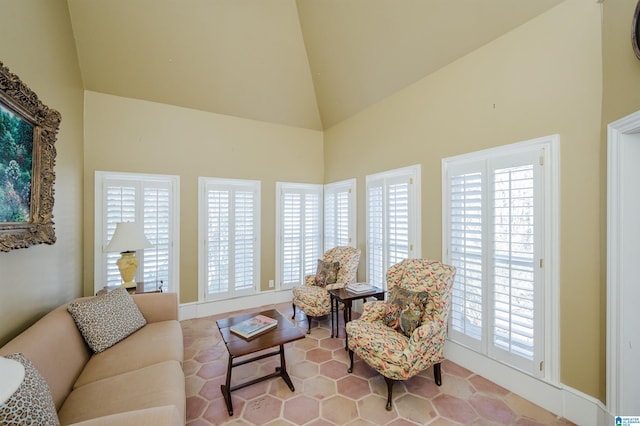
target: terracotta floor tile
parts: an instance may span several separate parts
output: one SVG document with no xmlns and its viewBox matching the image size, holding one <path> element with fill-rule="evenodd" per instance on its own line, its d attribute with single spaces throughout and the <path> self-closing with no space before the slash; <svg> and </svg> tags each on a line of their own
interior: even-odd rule
<svg viewBox="0 0 640 426">
<path fill-rule="evenodd" d="M 404 384 L 408 392 L 413 394 L 427 398 L 433 398 L 441 392 L 440 387 L 435 384 L 434 380 L 426 378 L 422 376 L 415 376 L 407 381 L 406 380 Z"/>
<path fill-rule="evenodd" d="M 337 425 L 343 425 L 358 417 L 358 412 L 356 404 L 353 400 L 342 396 L 336 395 L 321 402 L 321 417 Z"/>
<path fill-rule="evenodd" d="M 386 411 L 386 397 L 369 394 L 358 401 L 358 409 L 360 417 L 361 417 L 376 424 L 386 424 L 398 418 L 398 414 L 396 410 Z"/>
<path fill-rule="evenodd" d="M 474 395 L 476 392 L 475 388 L 466 380 L 457 376 L 449 376 L 442 379 L 442 384 L 439 388 L 440 392 L 443 393 L 454 396 L 458 398 L 467 399 Z"/>
<path fill-rule="evenodd" d="M 319 376 L 315 376 L 304 381 L 304 385 L 303 389 L 304 395 L 320 400 L 321 400 L 336 394 L 336 382 L 328 377 Z"/>
<path fill-rule="evenodd" d="M 349 398 L 356 400 L 361 398 L 371 393 L 371 390 L 368 381 L 362 378 L 351 375 L 338 379 L 337 383 L 338 393 Z"/>
<path fill-rule="evenodd" d="M 301 395 L 286 401 L 284 405 L 283 415 L 284 419 L 297 425 L 308 423 L 310 421 L 319 417 L 320 409 L 320 405 L 318 401 L 305 395 Z"/>
<path fill-rule="evenodd" d="M 316 348 L 311 350 L 307 351 L 306 358 L 309 361 L 314 362 L 319 364 L 323 363 L 332 359 L 332 354 L 329 350 L 318 348 Z"/>
<path fill-rule="evenodd" d="M 311 333 L 301 340 L 285 345 L 287 368 L 295 389 L 293 393 L 281 378 L 275 378 L 242 388 L 232 393 L 234 416 L 229 416 L 219 387 L 225 382 L 228 356 L 215 322 L 218 319 L 239 314 L 239 312 L 182 321 L 184 352 L 183 368 L 187 393 L 187 426 L 219 425 L 320 426 L 365 426 L 374 425 L 397 426 L 493 425 L 508 424 L 523 426 L 552 425 L 567 426 L 571 423 L 485 379 L 447 360 L 442 361 L 443 385 L 436 387 L 431 367 L 406 382 L 396 382 L 393 388 L 393 411 L 386 411 L 387 386 L 383 377 L 356 356 L 354 370 L 351 374 L 347 372 L 349 364 L 348 352 L 344 350 L 344 325 L 340 318 L 340 338 L 331 338 L 331 323 L 328 316 L 312 321 Z M 279 364 L 278 356 L 268 358 L 233 368 L 232 385 L 272 373 Z M 293 313 L 290 302 L 245 311 L 255 312 L 276 308 L 288 319 Z M 306 316 L 297 310 L 295 324 L 306 332 L 307 326 Z"/>
<path fill-rule="evenodd" d="M 487 396 L 475 395 L 468 401 L 471 405 L 481 417 L 490 421 L 499 423 L 500 424 L 512 424 L 516 418 L 515 413 L 501 400 Z"/>
<path fill-rule="evenodd" d="M 433 406 L 429 401 L 415 395 L 409 394 L 408 393 L 394 400 L 394 407 L 402 418 L 408 419 L 419 424 L 426 424 L 437 417 L 437 413 Z"/>
<path fill-rule="evenodd" d="M 196 395 L 199 393 L 206 381 L 198 376 L 191 375 L 185 377 L 185 389 L 187 397 Z"/>
<path fill-rule="evenodd" d="M 527 400 L 513 393 L 508 393 L 503 399 L 509 407 L 521 415 L 531 420 L 545 424 L 551 424 L 558 418 L 554 414 Z"/>
<path fill-rule="evenodd" d="M 504 396 L 510 393 L 509 391 L 494 383 L 488 380 L 481 376 L 473 375 L 467 379 L 473 386 L 478 392 L 500 395 Z"/>
<path fill-rule="evenodd" d="M 348 365 L 342 362 L 333 359 L 329 361 L 320 365 L 320 374 L 327 377 L 334 379 L 338 379 L 344 377 L 349 374 L 347 370 Z"/>
<path fill-rule="evenodd" d="M 275 398 L 269 395 L 263 395 L 261 396 L 246 402 L 242 414 L 242 418 L 256 425 L 264 425 L 264 424 L 280 417 L 280 415 L 283 403 L 280 399 Z"/>
<path fill-rule="evenodd" d="M 196 419 L 200 417 L 204 411 L 208 404 L 208 401 L 198 396 L 193 396 L 186 399 L 186 416 L 187 420 Z"/>
<path fill-rule="evenodd" d="M 450 420 L 464 424 L 468 424 L 473 420 L 478 417 L 478 415 L 468 402 L 463 399 L 449 395 L 442 394 L 433 399 L 433 403 L 439 415 Z"/>
</svg>

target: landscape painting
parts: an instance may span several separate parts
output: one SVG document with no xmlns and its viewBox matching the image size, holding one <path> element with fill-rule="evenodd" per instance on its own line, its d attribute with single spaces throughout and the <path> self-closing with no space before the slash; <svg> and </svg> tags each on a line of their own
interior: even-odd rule
<svg viewBox="0 0 640 426">
<path fill-rule="evenodd" d="M 0 62 L 0 252 L 7 252 L 12 250 L 25 248 L 38 244 L 54 244 L 56 240 L 53 217 L 55 173 L 54 169 L 56 153 L 55 143 L 61 120 L 61 113 L 45 105 L 31 89 L 16 75 Z"/>
<path fill-rule="evenodd" d="M 33 126 L 0 104 L 0 222 L 28 222 L 30 215 L 33 148 Z"/>
</svg>

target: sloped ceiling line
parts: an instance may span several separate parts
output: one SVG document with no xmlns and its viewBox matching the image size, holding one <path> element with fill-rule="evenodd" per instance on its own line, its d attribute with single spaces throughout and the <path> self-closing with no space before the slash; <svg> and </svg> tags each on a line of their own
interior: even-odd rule
<svg viewBox="0 0 640 426">
<path fill-rule="evenodd" d="M 222 114 L 317 130 L 329 128 L 489 42 L 562 2 L 561 0 L 194 0 L 67 0 L 85 89 L 115 95 L 164 103 Z"/>
</svg>

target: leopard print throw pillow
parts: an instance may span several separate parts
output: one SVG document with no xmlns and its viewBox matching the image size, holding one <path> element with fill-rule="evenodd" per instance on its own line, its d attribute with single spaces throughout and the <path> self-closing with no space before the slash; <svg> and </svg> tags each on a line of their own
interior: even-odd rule
<svg viewBox="0 0 640 426">
<path fill-rule="evenodd" d="M 25 370 L 25 375 L 23 381 L 18 388 L 7 401 L 0 406 L 0 425 L 39 425 L 47 426 L 51 425 L 58 426 L 59 422 L 52 395 L 46 382 L 31 362 L 20 353 L 10 354 L 4 357 L 21 363 Z"/>
<path fill-rule="evenodd" d="M 68 305 L 68 309 L 86 342 L 95 353 L 101 352 L 116 344 L 145 325 L 146 321 L 133 300 L 125 288 L 119 288 L 108 293 L 88 299 L 83 299 L 72 302 Z"/>
</svg>

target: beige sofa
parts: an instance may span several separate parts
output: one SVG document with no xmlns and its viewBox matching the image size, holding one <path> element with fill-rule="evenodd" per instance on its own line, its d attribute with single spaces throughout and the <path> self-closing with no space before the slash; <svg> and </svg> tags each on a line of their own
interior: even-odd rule
<svg viewBox="0 0 640 426">
<path fill-rule="evenodd" d="M 144 327 L 102 352 L 94 354 L 85 342 L 65 304 L 52 311 L 0 349 L 0 356 L 20 352 L 30 361 L 44 378 L 50 388 L 61 425 L 75 424 L 88 425 L 183 425 L 185 421 L 185 410 L 186 400 L 184 374 L 182 370 L 183 352 L 182 330 L 178 320 L 178 308 L 176 293 L 133 294 L 133 299 L 147 322 Z"/>
</svg>

